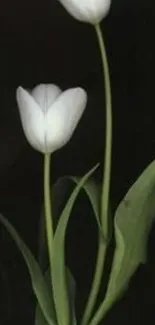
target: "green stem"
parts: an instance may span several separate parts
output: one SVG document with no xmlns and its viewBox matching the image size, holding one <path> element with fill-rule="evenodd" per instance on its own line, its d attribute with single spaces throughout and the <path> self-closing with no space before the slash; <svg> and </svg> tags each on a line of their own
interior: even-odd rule
<svg viewBox="0 0 155 325">
<path fill-rule="evenodd" d="M 93 280 L 89 296 L 85 309 L 83 317 L 81 323 L 81 325 L 87 325 L 92 314 L 93 310 L 96 300 L 99 290 L 101 281 L 104 264 L 104 258 L 106 250 L 106 246 L 104 241 L 102 235 L 99 235 L 98 246 L 98 250 L 96 264 Z"/>
<path fill-rule="evenodd" d="M 45 217 L 45 223 L 46 229 L 47 243 L 49 260 L 50 270 L 50 274 L 52 271 L 52 254 L 51 254 L 53 239 L 53 222 L 52 218 L 51 199 L 50 180 L 50 154 L 46 153 L 44 157 L 44 199 Z"/>
<path fill-rule="evenodd" d="M 111 177 L 111 163 L 112 141 L 112 114 L 111 91 L 109 70 L 106 52 L 103 38 L 100 26 L 99 24 L 94 26 L 96 32 L 100 50 L 101 55 L 102 65 L 104 80 L 105 91 L 106 111 L 106 121 L 105 144 L 105 156 L 104 163 L 103 178 L 101 194 L 101 224 L 103 233 L 103 237 L 99 234 L 98 250 L 95 271 L 91 289 L 82 320 L 81 325 L 87 325 L 89 321 L 92 314 L 100 287 L 104 267 L 109 235 L 109 222 L 108 218 L 109 206 L 110 177 Z"/>
<path fill-rule="evenodd" d="M 97 311 L 89 323 L 89 325 L 98 325 L 103 319 L 109 310 L 112 306 L 113 302 L 110 297 L 107 297 L 101 304 L 98 309 Z"/>
<path fill-rule="evenodd" d="M 104 78 L 105 92 L 106 109 L 105 140 L 105 156 L 104 161 L 103 180 L 102 184 L 101 201 L 101 221 L 104 237 L 107 241 L 109 231 L 108 226 L 109 222 L 108 221 L 109 199 L 110 184 L 111 176 L 111 166 L 112 144 L 112 109 L 111 90 L 110 79 L 109 70 L 106 52 L 102 32 L 99 24 L 98 23 L 95 27 L 96 32 L 100 49 L 101 56 L 102 62 L 102 66 Z"/>
</svg>

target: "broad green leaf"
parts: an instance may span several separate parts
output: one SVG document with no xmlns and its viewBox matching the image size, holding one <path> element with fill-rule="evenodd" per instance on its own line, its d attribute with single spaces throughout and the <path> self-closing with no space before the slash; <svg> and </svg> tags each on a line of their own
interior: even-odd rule
<svg viewBox="0 0 155 325">
<path fill-rule="evenodd" d="M 66 270 L 66 279 L 68 291 L 70 306 L 70 311 L 72 320 L 71 321 L 71 325 L 76 325 L 75 305 L 75 301 L 76 285 L 75 281 L 69 269 L 67 267 Z M 48 324 L 40 308 L 39 304 L 37 304 L 35 316 L 35 325 L 48 325 Z M 45 280 L 48 286 L 51 287 L 50 274 L 49 268 L 45 274 Z"/>
<path fill-rule="evenodd" d="M 115 214 L 114 222 L 116 245 L 113 262 L 109 283 L 105 299 L 96 313 L 95 318 L 99 321 L 101 320 L 107 311 L 112 305 L 124 292 L 127 288 L 130 279 L 140 264 L 146 262 L 147 244 L 149 232 L 155 218 L 155 161 L 153 161 L 144 171 L 128 192 L 118 207 Z"/>
<path fill-rule="evenodd" d="M 138 267 L 141 263 L 145 263 L 147 258 L 147 246 L 148 236 L 152 225 L 155 218 L 155 161 L 153 161 L 144 171 L 135 183 L 130 189 L 125 197 L 118 207 L 116 211 L 114 222 L 115 229 L 116 247 L 113 268 L 115 276 L 111 275 L 111 280 L 109 284 L 109 288 L 114 288 L 114 291 L 120 291 L 125 290 L 127 286 L 130 278 L 134 273 Z M 116 278 L 113 281 L 112 278 Z"/>
<path fill-rule="evenodd" d="M 64 249 L 65 245 L 65 235 L 68 222 L 70 215 L 76 199 L 80 191 L 84 184 L 96 169 L 99 166 L 97 165 L 86 174 L 80 181 L 73 191 L 66 205 L 61 214 L 56 230 L 54 237 L 53 243 L 52 254 L 52 266 L 53 264 L 52 273 L 52 280 L 54 299 L 55 304 L 58 323 L 62 325 L 69 325 L 70 321 L 70 313 L 68 295 L 66 283 L 65 255 Z"/>
<path fill-rule="evenodd" d="M 36 296 L 40 306 L 48 325 L 52 325 L 56 324 L 55 317 L 54 307 L 52 298 L 51 293 L 45 281 L 37 262 L 35 258 L 29 249 L 23 241 L 18 234 L 15 229 L 6 218 L 1 215 L 0 216 L 0 221 L 5 227 L 18 247 L 24 258 L 28 268 L 32 283 L 33 291 Z"/>
</svg>

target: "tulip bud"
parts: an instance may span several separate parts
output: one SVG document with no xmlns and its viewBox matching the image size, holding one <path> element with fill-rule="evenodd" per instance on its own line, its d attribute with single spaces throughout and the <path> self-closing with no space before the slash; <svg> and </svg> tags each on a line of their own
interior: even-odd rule
<svg viewBox="0 0 155 325">
<path fill-rule="evenodd" d="M 110 8 L 111 2 L 111 0 L 59 0 L 60 2 L 73 17 L 78 20 L 84 22 L 92 24 L 98 24 L 107 14 Z"/>
<path fill-rule="evenodd" d="M 24 132 L 27 139 L 31 146 L 37 150 L 43 153 L 51 153 L 57 150 L 66 144 L 70 139 L 83 113 L 86 106 L 87 100 L 87 95 L 85 91 L 81 88 L 73 88 L 62 92 L 60 88 L 55 85 L 51 84 L 46 85 L 42 84 L 35 87 L 31 93 L 25 90 L 21 87 L 18 87 L 17 92 L 17 101 L 19 108 L 21 120 Z"/>
</svg>

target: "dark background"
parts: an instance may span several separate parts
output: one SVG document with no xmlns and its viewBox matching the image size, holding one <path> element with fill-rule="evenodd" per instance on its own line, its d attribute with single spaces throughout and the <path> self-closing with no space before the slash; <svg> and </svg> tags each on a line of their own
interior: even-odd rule
<svg viewBox="0 0 155 325">
<path fill-rule="evenodd" d="M 42 182 L 43 170 L 43 157 L 32 149 L 27 143 L 23 133 L 19 117 L 15 96 L 16 89 L 19 85 L 30 88 L 40 83 L 55 83 L 64 89 L 78 85 L 82 86 L 87 90 L 89 99 L 86 111 L 72 139 L 68 145 L 53 155 L 52 164 L 52 183 L 65 174 L 82 175 L 99 161 L 103 163 L 104 147 L 104 100 L 102 76 L 100 70 L 100 60 L 98 46 L 93 28 L 89 25 L 83 24 L 76 21 L 66 12 L 56 0 L 29 0 L 25 1 L 13 0 L 6 0 L 0 3 L 0 158 L 0 210 L 16 227 L 27 243 L 36 254 L 37 244 L 38 223 L 43 195 Z M 131 185 L 142 171 L 155 157 L 155 100 L 154 96 L 155 54 L 155 42 L 154 38 L 155 20 L 155 6 L 152 0 L 112 0 L 111 12 L 102 24 L 108 54 L 112 85 L 114 132 L 113 136 L 113 153 L 111 199 L 113 211 Z M 18 250 L 1 226 L 0 236 L 0 324 L 33 324 L 34 310 L 34 299 L 27 270 Z M 138 324 L 142 322 L 154 325 L 155 315 L 155 251 L 154 228 L 148 241 L 148 263 L 139 269 L 131 282 L 130 287 L 122 300 L 117 303 L 105 319 L 104 324 Z M 69 229 L 72 244 L 68 248 L 69 258 L 82 295 L 78 303 L 80 309 L 82 298 L 87 290 L 88 285 L 91 274 L 91 263 L 94 257 L 95 249 L 95 234 L 93 217 L 89 218 L 87 203 L 83 211 L 77 211 Z M 101 178 L 102 168 L 95 176 Z M 84 202 L 80 200 L 82 208 Z"/>
</svg>

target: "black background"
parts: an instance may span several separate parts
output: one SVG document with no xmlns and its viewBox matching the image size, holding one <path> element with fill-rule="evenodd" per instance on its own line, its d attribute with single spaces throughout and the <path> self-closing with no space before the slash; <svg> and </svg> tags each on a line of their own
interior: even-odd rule
<svg viewBox="0 0 155 325">
<path fill-rule="evenodd" d="M 5 0 L 0 3 L 0 210 L 16 227 L 27 243 L 36 254 L 37 244 L 38 223 L 43 195 L 42 183 L 43 169 L 43 157 L 29 146 L 24 136 L 19 117 L 15 96 L 16 89 L 19 85 L 30 88 L 40 83 L 55 83 L 64 89 L 79 85 L 85 88 L 88 93 L 88 104 L 84 115 L 70 143 L 64 148 L 54 154 L 52 160 L 52 183 L 65 174 L 82 175 L 98 162 L 103 162 L 104 150 L 104 97 L 99 52 L 94 30 L 92 26 L 80 23 L 72 18 L 56 0 L 29 0 L 25 1 L 13 0 Z M 109 61 L 112 85 L 114 130 L 113 131 L 113 152 L 111 198 L 113 211 L 131 185 L 142 171 L 155 157 L 155 100 L 154 96 L 155 54 L 155 42 L 154 38 L 155 20 L 155 6 L 152 0 L 112 0 L 112 6 L 109 15 L 102 23 L 102 29 L 104 34 Z M 0 324 L 33 324 L 34 310 L 35 303 L 27 270 L 23 261 L 15 246 L 4 230 L 0 228 L 0 304 Z M 155 282 L 154 278 L 155 270 L 155 249 L 154 230 L 152 230 L 148 245 L 148 263 L 140 268 L 132 280 L 128 291 L 122 300 L 117 303 L 105 319 L 104 324 L 140 324 L 141 322 L 153 324 L 155 317 Z M 93 219 L 88 217 L 87 204 L 80 200 L 80 207 L 84 206 L 84 210 L 75 212 L 75 219 L 71 222 L 69 231 L 72 244 L 68 245 L 68 252 L 81 293 L 78 304 L 80 305 L 88 286 L 91 273 L 91 263 L 94 257 L 96 241 Z M 95 177 L 101 179 L 102 167 Z"/>
</svg>

